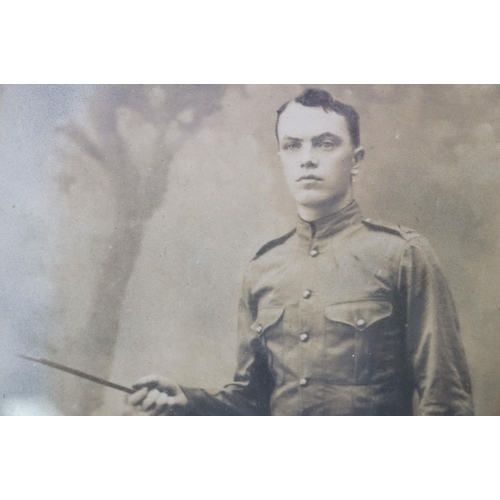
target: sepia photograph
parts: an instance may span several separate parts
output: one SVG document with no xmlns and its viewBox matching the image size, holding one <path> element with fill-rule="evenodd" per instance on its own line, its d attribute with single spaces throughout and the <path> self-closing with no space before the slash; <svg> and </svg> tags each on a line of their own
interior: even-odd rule
<svg viewBox="0 0 500 500">
<path fill-rule="evenodd" d="M 27 85 L 0 85 L 0 225 L 1 229 L 0 416 L 500 416 L 500 197 L 500 85 L 227 84 Z"/>
</svg>

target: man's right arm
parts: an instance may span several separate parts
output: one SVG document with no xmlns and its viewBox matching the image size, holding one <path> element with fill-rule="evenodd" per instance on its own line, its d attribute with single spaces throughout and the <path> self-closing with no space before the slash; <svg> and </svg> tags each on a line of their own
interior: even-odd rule
<svg viewBox="0 0 500 500">
<path fill-rule="evenodd" d="M 223 416 L 238 415 L 270 415 L 269 405 L 271 393 L 273 389 L 273 378 L 269 367 L 267 353 L 259 337 L 251 328 L 256 316 L 256 307 L 252 300 L 248 279 L 245 277 L 238 309 L 238 343 L 237 368 L 233 382 L 217 393 L 212 393 L 203 389 L 182 387 L 166 379 L 156 376 L 145 377 L 132 386 L 139 390 L 129 398 L 129 403 L 134 406 L 139 406 L 142 410 L 154 415 L 219 415 Z"/>
</svg>

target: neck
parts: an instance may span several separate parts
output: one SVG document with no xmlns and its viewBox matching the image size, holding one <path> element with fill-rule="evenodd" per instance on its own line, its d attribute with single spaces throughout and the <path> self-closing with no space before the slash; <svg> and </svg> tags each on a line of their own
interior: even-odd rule
<svg viewBox="0 0 500 500">
<path fill-rule="evenodd" d="M 311 206 L 298 205 L 298 213 L 301 219 L 307 222 L 315 221 L 320 219 L 326 217 L 333 215 L 343 209 L 347 207 L 353 200 L 353 196 L 349 196 L 341 199 L 333 203 L 327 203 L 319 205 Z"/>
</svg>

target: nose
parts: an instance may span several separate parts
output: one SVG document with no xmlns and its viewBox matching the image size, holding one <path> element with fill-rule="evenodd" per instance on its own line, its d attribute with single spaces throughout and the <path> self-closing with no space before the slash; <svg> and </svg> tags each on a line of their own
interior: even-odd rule
<svg viewBox="0 0 500 500">
<path fill-rule="evenodd" d="M 306 161 L 301 163 L 301 168 L 306 169 L 314 169 L 318 167 L 318 163 L 314 161 L 310 160 Z"/>
<path fill-rule="evenodd" d="M 304 145 L 301 152 L 302 153 L 301 158 L 301 168 L 306 169 L 313 169 L 318 167 L 318 163 L 316 159 L 316 158 L 313 157 L 313 152 L 311 147 L 310 146 L 309 148 L 307 144 L 304 144 Z"/>
</svg>

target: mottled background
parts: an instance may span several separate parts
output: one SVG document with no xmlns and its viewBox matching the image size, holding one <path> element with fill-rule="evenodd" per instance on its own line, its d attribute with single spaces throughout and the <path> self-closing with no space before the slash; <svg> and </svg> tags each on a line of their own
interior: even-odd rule
<svg viewBox="0 0 500 500">
<path fill-rule="evenodd" d="M 16 352 L 46 357 L 129 386 L 137 377 L 153 372 L 169 375 L 184 385 L 218 387 L 230 380 L 234 368 L 236 312 L 242 269 L 263 243 L 288 231 L 294 225 L 294 208 L 284 188 L 276 151 L 274 124 L 276 109 L 309 85 L 211 86 L 0 86 L 0 365 L 2 414 L 122 414 L 124 394 L 13 357 Z M 356 107 L 361 115 L 362 142 L 367 151 L 363 170 L 356 182 L 355 193 L 366 215 L 412 227 L 428 237 L 439 256 L 456 300 L 471 371 L 477 414 L 500 414 L 499 316 L 500 312 L 500 148 L 498 86 L 317 85 Z"/>
</svg>

